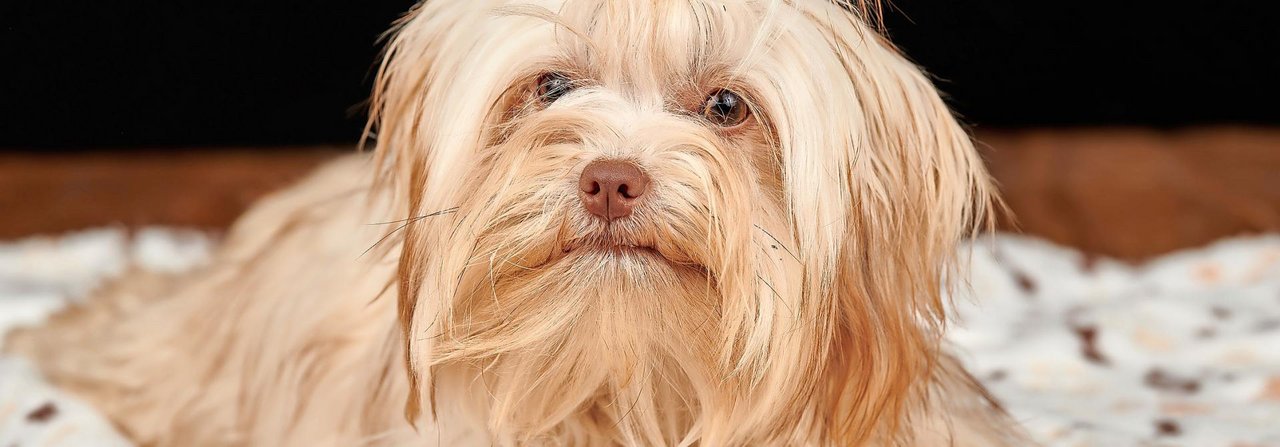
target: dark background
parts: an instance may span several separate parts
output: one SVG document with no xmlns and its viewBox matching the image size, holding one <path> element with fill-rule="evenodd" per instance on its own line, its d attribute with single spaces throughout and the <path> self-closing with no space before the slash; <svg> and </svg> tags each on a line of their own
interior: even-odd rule
<svg viewBox="0 0 1280 447">
<path fill-rule="evenodd" d="M 413 2 L 405 0 L 334 1 L 216 1 L 156 0 L 63 2 L 54 0 L 0 0 L 0 148 L 62 150 L 111 147 L 118 148 L 343 144 L 356 141 L 363 123 L 362 101 L 367 97 L 380 33 Z M 1269 1 L 1066 2 L 1034 0 L 899 0 L 885 10 L 885 25 L 892 38 L 932 74 L 964 120 L 980 128 L 1107 126 L 1177 127 L 1222 124 L 1280 125 L 1280 89 L 1277 85 L 1280 47 L 1276 10 Z"/>
</svg>

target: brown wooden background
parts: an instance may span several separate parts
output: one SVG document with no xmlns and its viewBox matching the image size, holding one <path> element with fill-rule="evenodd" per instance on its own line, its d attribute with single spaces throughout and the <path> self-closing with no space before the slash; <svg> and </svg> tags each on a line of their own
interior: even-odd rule
<svg viewBox="0 0 1280 447">
<path fill-rule="evenodd" d="M 1127 128 L 1060 130 L 978 131 L 977 138 L 1015 218 L 1004 217 L 1001 228 L 1034 234 L 1093 253 L 1137 260 L 1179 248 L 1201 245 L 1225 236 L 1280 231 L 1280 129 L 1232 127 L 1166 131 Z M 251 148 L 206 150 L 63 153 L 0 152 L 0 240 L 106 225 L 175 225 L 211 229 L 222 229 L 259 196 L 296 180 L 322 161 L 352 149 L 335 147 L 258 150 Z"/>
</svg>

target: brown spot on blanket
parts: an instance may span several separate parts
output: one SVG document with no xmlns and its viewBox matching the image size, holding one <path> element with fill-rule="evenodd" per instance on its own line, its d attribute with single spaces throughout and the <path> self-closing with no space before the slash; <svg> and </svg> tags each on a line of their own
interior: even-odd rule
<svg viewBox="0 0 1280 447">
<path fill-rule="evenodd" d="M 1106 358 L 1102 355 L 1097 346 L 1097 328 L 1094 326 L 1077 326 L 1073 328 L 1076 334 L 1081 340 L 1081 353 L 1084 358 L 1091 362 L 1098 364 L 1105 365 L 1109 363 Z"/>
<path fill-rule="evenodd" d="M 1028 295 L 1033 295 L 1036 293 L 1037 287 L 1036 283 L 1024 272 L 1015 269 L 1010 271 L 1020 289 Z"/>
<path fill-rule="evenodd" d="M 1167 419 L 1155 420 L 1156 433 L 1160 436 L 1177 436 L 1181 434 L 1181 427 L 1176 421 Z"/>
<path fill-rule="evenodd" d="M 1230 318 L 1232 314 L 1230 310 L 1219 306 L 1214 306 L 1211 310 L 1214 317 L 1220 320 L 1225 320 Z"/>
<path fill-rule="evenodd" d="M 26 417 L 27 421 L 35 423 L 43 423 L 48 421 L 57 415 L 58 411 L 57 407 L 51 402 L 47 402 L 28 413 Z"/>
<path fill-rule="evenodd" d="M 1164 371 L 1158 368 L 1151 368 L 1144 377 L 1144 381 L 1147 386 L 1162 391 L 1190 393 L 1195 393 L 1199 391 L 1201 385 L 1197 380 L 1178 377 Z"/>
</svg>

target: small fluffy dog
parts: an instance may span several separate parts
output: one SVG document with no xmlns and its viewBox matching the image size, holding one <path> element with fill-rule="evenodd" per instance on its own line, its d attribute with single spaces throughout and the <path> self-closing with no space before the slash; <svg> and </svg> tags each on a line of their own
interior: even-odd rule
<svg viewBox="0 0 1280 447">
<path fill-rule="evenodd" d="M 990 446 L 1023 444 L 1018 431 L 942 346 L 943 298 L 958 242 L 987 219 L 992 186 L 969 140 L 926 77 L 871 27 L 864 7 L 830 0 L 430 0 L 400 20 L 376 79 L 370 128 L 377 151 L 333 162 L 309 179 L 260 203 L 234 226 L 211 266 L 176 278 L 134 274 L 45 325 L 14 335 L 12 348 L 34 359 L 51 380 L 93 402 L 142 445 L 215 446 L 415 445 Z"/>
</svg>

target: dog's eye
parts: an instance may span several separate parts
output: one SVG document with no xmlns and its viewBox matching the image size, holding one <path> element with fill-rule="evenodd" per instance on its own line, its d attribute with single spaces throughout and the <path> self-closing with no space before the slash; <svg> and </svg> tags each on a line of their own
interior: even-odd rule
<svg viewBox="0 0 1280 447">
<path fill-rule="evenodd" d="M 727 89 L 717 89 L 706 98 L 702 111 L 704 118 L 721 127 L 734 127 L 744 122 L 750 113 L 747 106 L 739 95 Z"/>
<path fill-rule="evenodd" d="M 549 104 L 555 101 L 573 89 L 573 82 L 565 75 L 561 73 L 552 72 L 541 75 L 538 80 L 537 93 L 540 101 L 545 104 Z"/>
</svg>

